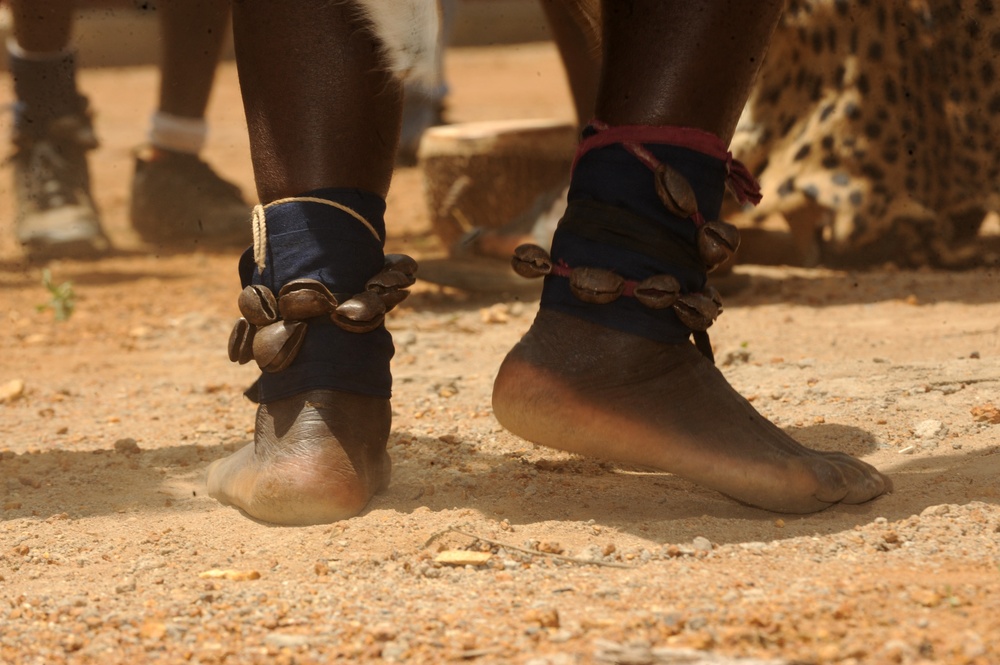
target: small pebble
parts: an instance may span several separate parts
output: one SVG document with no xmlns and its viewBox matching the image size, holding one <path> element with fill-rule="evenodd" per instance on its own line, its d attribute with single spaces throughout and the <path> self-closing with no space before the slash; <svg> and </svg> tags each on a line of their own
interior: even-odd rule
<svg viewBox="0 0 1000 665">
<path fill-rule="evenodd" d="M 507 323 L 509 319 L 507 306 L 501 302 L 488 308 L 484 308 L 480 310 L 480 317 L 482 322 L 488 324 L 502 324 Z"/>
<path fill-rule="evenodd" d="M 435 562 L 446 565 L 457 566 L 463 566 L 467 565 L 476 566 L 480 566 L 489 562 L 493 555 L 488 552 L 481 552 L 461 550 L 446 550 L 438 554 L 435 558 Z"/>
<path fill-rule="evenodd" d="M 12 379 L 0 385 L 0 403 L 12 402 L 22 397 L 24 393 L 25 387 L 24 381 L 20 379 Z"/>
<path fill-rule="evenodd" d="M 708 552 L 712 551 L 713 546 L 710 540 L 702 536 L 698 536 L 693 539 L 692 544 L 695 550 L 695 551 Z"/>
<path fill-rule="evenodd" d="M 136 582 L 134 578 L 124 578 L 120 583 L 115 586 L 115 593 L 120 594 L 135 591 L 136 589 Z"/>
<path fill-rule="evenodd" d="M 948 429 L 946 425 L 940 421 L 936 420 L 924 420 L 916 425 L 914 429 L 914 436 L 923 439 L 939 438 L 943 436 L 947 433 Z"/>
<path fill-rule="evenodd" d="M 114 444 L 114 449 L 116 452 L 128 455 L 136 454 L 141 451 L 135 439 L 130 437 L 116 440 Z"/>
<path fill-rule="evenodd" d="M 401 333 L 394 333 L 393 340 L 398 348 L 405 348 L 411 346 L 417 342 L 417 335 L 412 331 L 405 331 Z"/>
<path fill-rule="evenodd" d="M 291 648 L 293 649 L 298 647 L 307 646 L 309 642 L 308 636 L 295 634 L 271 633 L 264 638 L 266 643 L 277 648 Z"/>
<path fill-rule="evenodd" d="M 943 515 L 948 514 L 951 510 L 949 505 L 945 504 L 940 504 L 938 505 L 930 506 L 924 509 L 921 513 L 921 517 Z"/>
<path fill-rule="evenodd" d="M 374 625 L 371 635 L 376 641 L 385 642 L 395 639 L 397 635 L 397 630 L 391 623 L 385 622 Z"/>
<path fill-rule="evenodd" d="M 213 569 L 198 574 L 198 577 L 204 579 L 224 579 L 237 581 L 254 580 L 259 579 L 261 576 L 259 572 L 255 570 L 214 569 Z"/>
<path fill-rule="evenodd" d="M 975 421 L 991 424 L 1000 424 L 1000 409 L 992 402 L 988 402 L 984 404 L 973 406 L 970 411 Z"/>
</svg>

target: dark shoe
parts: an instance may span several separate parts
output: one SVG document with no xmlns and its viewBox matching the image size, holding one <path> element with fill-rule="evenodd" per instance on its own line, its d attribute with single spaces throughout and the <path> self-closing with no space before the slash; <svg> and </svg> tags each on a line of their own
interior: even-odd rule
<svg viewBox="0 0 1000 665">
<path fill-rule="evenodd" d="M 16 236 L 28 256 L 33 259 L 90 257 L 109 251 L 110 244 L 101 227 L 98 214 L 90 194 L 90 180 L 86 152 L 98 146 L 89 119 L 84 115 L 68 115 L 53 120 L 40 132 L 19 132 L 14 137 L 15 152 L 11 159 L 14 169 L 14 186 L 17 205 L 15 224 Z"/>
<path fill-rule="evenodd" d="M 250 209 L 237 186 L 223 179 L 199 156 L 156 149 L 137 150 L 130 210 L 132 226 L 145 241 L 157 244 L 192 245 L 201 243 L 248 245 L 251 239 Z"/>
</svg>

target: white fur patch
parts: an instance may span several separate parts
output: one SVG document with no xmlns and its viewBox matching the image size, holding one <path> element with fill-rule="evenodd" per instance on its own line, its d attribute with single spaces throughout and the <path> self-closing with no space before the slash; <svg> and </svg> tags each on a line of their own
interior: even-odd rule
<svg viewBox="0 0 1000 665">
<path fill-rule="evenodd" d="M 440 19 L 436 0 L 355 0 L 363 15 L 373 26 L 373 32 L 380 42 L 391 72 L 401 78 L 424 83 L 431 87 L 437 85 L 436 54 Z"/>
</svg>

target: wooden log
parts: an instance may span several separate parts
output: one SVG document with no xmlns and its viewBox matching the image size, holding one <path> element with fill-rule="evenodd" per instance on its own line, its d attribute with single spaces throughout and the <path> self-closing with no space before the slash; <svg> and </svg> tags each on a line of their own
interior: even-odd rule
<svg viewBox="0 0 1000 665">
<path fill-rule="evenodd" d="M 577 131 L 574 125 L 560 121 L 540 119 L 531 120 L 492 121 L 449 125 L 431 128 L 424 135 L 417 155 L 424 174 L 425 196 L 433 229 L 446 247 L 452 248 L 465 233 L 475 228 L 501 229 L 536 204 L 540 196 L 567 182 L 577 139 Z"/>
</svg>

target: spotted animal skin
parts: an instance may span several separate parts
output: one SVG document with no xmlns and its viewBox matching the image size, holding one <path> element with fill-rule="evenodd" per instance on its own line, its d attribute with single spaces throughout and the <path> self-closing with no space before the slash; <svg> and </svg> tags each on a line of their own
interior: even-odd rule
<svg viewBox="0 0 1000 665">
<path fill-rule="evenodd" d="M 800 236 L 809 238 L 813 262 L 867 264 L 891 261 L 903 266 L 967 267 L 984 261 L 975 237 L 986 213 L 997 210 L 1000 163 L 1000 47 L 1000 7 L 992 0 L 789 0 L 733 143 L 733 151 L 762 181 L 765 203 L 751 216 L 751 225 L 779 212 Z"/>
</svg>

